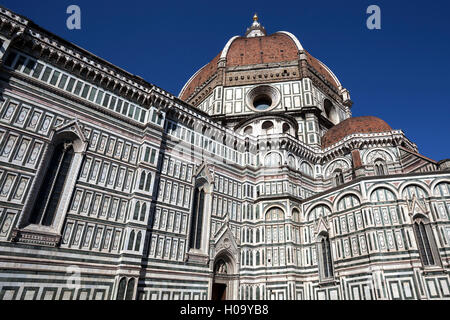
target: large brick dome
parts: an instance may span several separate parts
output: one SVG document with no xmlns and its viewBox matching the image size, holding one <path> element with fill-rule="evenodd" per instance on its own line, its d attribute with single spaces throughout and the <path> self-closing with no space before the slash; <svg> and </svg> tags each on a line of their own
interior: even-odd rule
<svg viewBox="0 0 450 320">
<path fill-rule="evenodd" d="M 350 135 L 358 133 L 376 133 L 389 132 L 393 129 L 383 120 L 377 117 L 371 116 L 361 116 L 347 119 L 335 126 L 330 129 L 322 138 L 322 148 L 324 149 L 338 142 L 344 138 Z"/>
<path fill-rule="evenodd" d="M 223 81 L 219 79 L 225 75 L 223 74 L 218 75 L 219 65 L 224 68 L 224 73 L 227 74 L 237 68 L 255 66 L 255 68 L 259 68 L 270 65 L 277 64 L 288 66 L 296 65 L 300 66 L 299 61 L 302 57 L 306 60 L 308 67 L 324 78 L 328 82 L 330 86 L 339 91 L 342 87 L 338 79 L 331 71 L 328 67 L 308 53 L 302 46 L 297 38 L 292 33 L 281 31 L 267 36 L 264 29 L 264 33 L 257 36 L 238 36 L 231 38 L 220 53 L 210 62 L 194 74 L 184 87 L 179 96 L 183 100 L 192 102 L 192 96 L 206 86 L 215 86 L 215 83 Z M 298 67 L 297 78 L 301 78 L 299 69 Z"/>
</svg>

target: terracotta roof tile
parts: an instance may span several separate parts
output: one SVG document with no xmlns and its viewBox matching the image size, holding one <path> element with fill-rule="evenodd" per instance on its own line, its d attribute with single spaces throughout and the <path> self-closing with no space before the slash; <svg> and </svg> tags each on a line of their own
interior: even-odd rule
<svg viewBox="0 0 450 320">
<path fill-rule="evenodd" d="M 363 116 L 361 117 L 356 117 L 347 119 L 335 126 L 330 129 L 322 138 L 322 148 L 324 149 L 338 142 L 347 136 L 358 133 L 376 133 L 389 132 L 393 129 L 383 120 L 379 118 L 372 116 Z"/>
<path fill-rule="evenodd" d="M 268 36 L 248 38 L 242 37 L 235 39 L 231 45 L 227 55 L 227 66 L 242 66 L 260 64 L 281 62 L 294 61 L 299 59 L 298 52 L 298 48 L 289 36 L 276 33 Z"/>
<path fill-rule="evenodd" d="M 198 73 L 191 81 L 188 86 L 184 89 L 180 98 L 183 100 L 187 100 L 192 93 L 193 93 L 196 88 L 200 86 L 213 75 L 215 74 L 217 70 L 217 66 L 221 53 L 219 53 L 213 60 L 201 69 Z"/>
</svg>

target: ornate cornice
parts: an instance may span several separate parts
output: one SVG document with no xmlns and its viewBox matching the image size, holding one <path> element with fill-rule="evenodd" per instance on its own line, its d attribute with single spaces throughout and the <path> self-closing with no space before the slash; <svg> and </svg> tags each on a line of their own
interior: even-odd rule
<svg viewBox="0 0 450 320">
<path fill-rule="evenodd" d="M 41 232 L 33 231 L 28 231 L 24 230 L 14 229 L 11 235 L 11 241 L 16 242 L 35 245 L 39 245 L 53 247 L 57 247 L 60 242 L 61 236 L 56 234 L 49 234 Z"/>
<path fill-rule="evenodd" d="M 30 20 L 19 16 L 4 8 L 0 8 L 0 33 L 12 41 L 11 45 L 30 54 L 35 57 L 49 62 L 50 63 L 101 87 L 108 91 L 115 92 L 124 97 L 142 106 L 148 106 L 149 93 L 154 86 L 141 78 L 128 72 L 61 38 L 41 28 Z"/>
</svg>

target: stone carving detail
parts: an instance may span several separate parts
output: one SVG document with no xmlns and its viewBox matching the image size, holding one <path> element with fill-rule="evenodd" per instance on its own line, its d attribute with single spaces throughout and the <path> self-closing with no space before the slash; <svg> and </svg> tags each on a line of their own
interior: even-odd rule
<svg viewBox="0 0 450 320">
<path fill-rule="evenodd" d="M 350 167 L 348 164 L 348 163 L 343 160 L 337 160 L 328 166 L 325 176 L 327 177 L 327 178 L 331 176 L 335 170 L 339 169 L 343 171 L 350 169 Z"/>
<path fill-rule="evenodd" d="M 385 151 L 381 150 L 373 150 L 375 151 L 371 151 L 366 157 L 365 165 L 366 164 L 372 164 L 378 159 L 382 159 L 386 162 L 390 162 L 393 161 L 393 160 L 390 154 Z"/>
<path fill-rule="evenodd" d="M 216 264 L 215 270 L 214 270 L 216 274 L 228 274 L 228 270 L 227 265 L 224 260 L 219 260 Z"/>
<path fill-rule="evenodd" d="M 211 244 L 211 260 L 214 261 L 217 256 L 224 253 L 232 258 L 235 262 L 239 262 L 239 243 L 233 235 L 227 224 L 225 224 L 225 229 L 218 233 L 216 239 L 214 240 L 215 244 Z M 236 273 L 238 271 L 233 269 L 232 273 Z M 227 273 L 231 271 L 227 269 Z M 224 260 L 220 259 L 219 262 Z M 215 268 L 214 271 L 218 271 Z"/>
<path fill-rule="evenodd" d="M 44 246 L 57 247 L 61 239 L 61 235 L 55 235 L 42 233 L 34 231 L 30 231 L 20 230 L 15 229 L 12 231 L 11 240 L 14 242 L 26 243 L 31 244 L 40 245 Z"/>
</svg>

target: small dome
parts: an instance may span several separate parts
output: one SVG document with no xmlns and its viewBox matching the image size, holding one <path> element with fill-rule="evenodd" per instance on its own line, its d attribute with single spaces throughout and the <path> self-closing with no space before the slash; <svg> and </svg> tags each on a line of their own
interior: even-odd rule
<svg viewBox="0 0 450 320">
<path fill-rule="evenodd" d="M 372 116 L 364 116 L 358 117 L 350 118 L 331 128 L 322 138 L 322 148 L 324 149 L 338 142 L 347 136 L 358 133 L 376 133 L 389 132 L 393 129 L 383 120 L 379 118 Z"/>
</svg>

